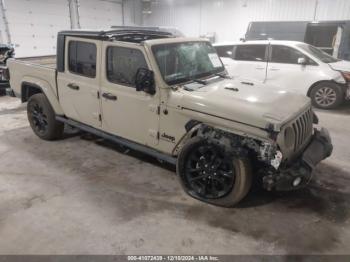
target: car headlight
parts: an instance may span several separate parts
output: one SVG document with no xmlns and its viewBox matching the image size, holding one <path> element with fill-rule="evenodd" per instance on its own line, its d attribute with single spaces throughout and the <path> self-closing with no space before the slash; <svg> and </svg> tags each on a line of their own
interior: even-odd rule
<svg viewBox="0 0 350 262">
<path fill-rule="evenodd" d="M 273 166 L 277 171 L 283 159 L 283 155 L 281 151 L 277 150 L 275 155 L 274 157 L 270 162 L 271 166 Z"/>
<path fill-rule="evenodd" d="M 341 75 L 342 75 L 346 82 L 350 82 L 350 72 L 348 72 L 340 71 Z"/>
<path fill-rule="evenodd" d="M 345 84 L 347 80 L 345 78 L 342 73 L 343 72 L 339 72 L 340 74 L 336 77 L 332 79 L 337 83 L 344 84 Z"/>
<path fill-rule="evenodd" d="M 277 170 L 279 167 L 283 159 L 283 157 L 282 152 L 278 150 L 276 144 L 270 144 L 269 142 L 265 142 L 261 144 L 260 151 L 259 160 L 263 161 L 266 163 L 268 163 Z"/>
</svg>

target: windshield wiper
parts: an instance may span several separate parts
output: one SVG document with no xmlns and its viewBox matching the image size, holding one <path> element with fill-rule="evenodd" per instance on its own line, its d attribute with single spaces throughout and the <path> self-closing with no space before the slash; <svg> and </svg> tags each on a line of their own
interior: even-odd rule
<svg viewBox="0 0 350 262">
<path fill-rule="evenodd" d="M 197 79 L 191 79 L 191 81 L 204 85 L 208 84 L 207 83 L 206 81 Z"/>
<path fill-rule="evenodd" d="M 190 80 L 197 83 L 204 85 L 207 85 L 207 81 L 206 80 L 194 79 L 196 78 L 191 78 Z M 216 73 L 213 75 L 218 76 L 225 79 L 230 79 L 230 77 L 229 76 L 222 73 Z"/>
<path fill-rule="evenodd" d="M 228 74 L 221 73 L 216 73 L 213 75 L 218 76 L 225 79 L 229 79 L 232 78 L 227 75 Z"/>
</svg>

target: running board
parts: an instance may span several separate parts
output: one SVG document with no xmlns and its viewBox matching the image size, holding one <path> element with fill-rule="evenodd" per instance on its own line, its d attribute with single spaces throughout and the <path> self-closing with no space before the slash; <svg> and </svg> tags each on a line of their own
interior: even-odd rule
<svg viewBox="0 0 350 262">
<path fill-rule="evenodd" d="M 112 141 L 129 148 L 146 154 L 166 162 L 175 165 L 177 160 L 176 158 L 158 151 L 143 145 L 133 142 L 117 136 L 113 135 L 81 123 L 75 121 L 61 116 L 56 116 L 56 120 L 75 127 L 82 130 L 95 135 Z"/>
</svg>

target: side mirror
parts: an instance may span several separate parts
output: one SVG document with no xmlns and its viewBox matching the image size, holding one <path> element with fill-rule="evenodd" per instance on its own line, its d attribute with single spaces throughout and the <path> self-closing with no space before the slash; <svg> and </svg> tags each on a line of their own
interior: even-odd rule
<svg viewBox="0 0 350 262">
<path fill-rule="evenodd" d="M 135 83 L 137 92 L 138 91 L 143 91 L 149 94 L 153 95 L 156 93 L 155 86 L 154 76 L 154 72 L 146 68 L 139 68 L 137 71 L 135 78 Z"/>
<path fill-rule="evenodd" d="M 297 62 L 299 63 L 297 64 L 303 65 L 307 65 L 307 60 L 303 57 L 300 58 L 299 57 Z"/>
</svg>

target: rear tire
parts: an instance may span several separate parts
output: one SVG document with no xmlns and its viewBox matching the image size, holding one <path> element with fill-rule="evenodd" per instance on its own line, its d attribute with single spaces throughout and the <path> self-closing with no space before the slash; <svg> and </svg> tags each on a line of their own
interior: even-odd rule
<svg viewBox="0 0 350 262">
<path fill-rule="evenodd" d="M 234 158 L 226 154 L 219 146 L 215 145 L 200 137 L 194 137 L 188 141 L 181 151 L 177 161 L 177 173 L 184 191 L 192 197 L 207 203 L 219 206 L 228 207 L 232 207 L 242 200 L 250 190 L 252 182 L 252 174 L 250 161 L 245 158 Z"/>
<path fill-rule="evenodd" d="M 312 101 L 313 106 L 314 106 L 321 109 L 333 109 L 339 106 L 343 103 L 344 99 L 344 95 L 341 89 L 337 84 L 330 82 L 322 82 L 317 85 L 311 90 L 310 97 Z"/>
<path fill-rule="evenodd" d="M 64 124 L 56 120 L 56 116 L 54 111 L 45 95 L 43 93 L 39 93 L 34 95 L 29 98 L 27 106 L 27 114 L 30 125 L 35 134 L 40 138 L 44 140 L 55 140 L 61 138 L 63 133 L 64 128 Z"/>
</svg>

